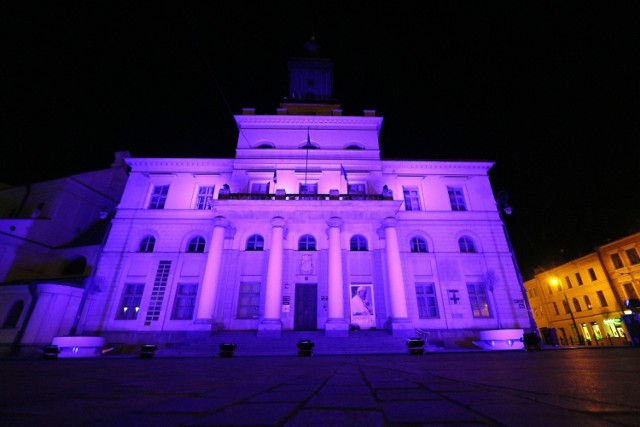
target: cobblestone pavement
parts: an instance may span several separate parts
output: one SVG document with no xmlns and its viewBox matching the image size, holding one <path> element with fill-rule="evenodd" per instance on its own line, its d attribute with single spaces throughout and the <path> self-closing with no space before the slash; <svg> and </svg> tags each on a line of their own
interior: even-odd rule
<svg viewBox="0 0 640 427">
<path fill-rule="evenodd" d="M 0 373 L 3 385 L 0 395 L 0 426 L 324 426 L 479 426 L 640 426 L 640 348 L 609 348 L 564 350 L 434 353 L 419 355 L 373 355 L 201 358 L 155 357 L 148 360 L 133 356 L 51 360 L 17 359 L 0 359 Z"/>
</svg>

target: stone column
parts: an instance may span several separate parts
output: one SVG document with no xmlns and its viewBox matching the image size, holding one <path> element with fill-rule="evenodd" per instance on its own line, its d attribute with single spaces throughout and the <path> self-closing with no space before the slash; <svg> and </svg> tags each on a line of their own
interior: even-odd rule
<svg viewBox="0 0 640 427">
<path fill-rule="evenodd" d="M 329 240 L 328 255 L 328 318 L 325 328 L 325 334 L 332 336 L 348 336 L 348 323 L 344 317 L 344 294 L 342 256 L 340 233 L 343 220 L 338 217 L 333 217 L 328 220 L 328 236 Z"/>
<path fill-rule="evenodd" d="M 284 229 L 287 222 L 281 217 L 274 217 L 271 222 L 272 226 L 272 238 L 268 266 L 264 317 L 258 328 L 258 336 L 279 336 L 282 329 L 281 315 L 282 293 L 283 261 Z"/>
<path fill-rule="evenodd" d="M 225 230 L 228 225 L 228 220 L 222 216 L 214 217 L 214 228 L 210 245 L 204 274 L 197 308 L 196 323 L 214 323 L 215 311 L 214 313 L 217 298 L 220 274 L 222 263 L 222 258 L 224 247 Z"/>
<path fill-rule="evenodd" d="M 408 320 L 406 297 L 398 243 L 396 227 L 397 223 L 397 219 L 389 217 L 383 220 L 382 225 L 384 229 L 386 244 L 386 253 L 388 277 L 388 294 L 391 305 L 390 309 L 391 327 L 394 334 L 404 334 L 413 328 Z"/>
</svg>

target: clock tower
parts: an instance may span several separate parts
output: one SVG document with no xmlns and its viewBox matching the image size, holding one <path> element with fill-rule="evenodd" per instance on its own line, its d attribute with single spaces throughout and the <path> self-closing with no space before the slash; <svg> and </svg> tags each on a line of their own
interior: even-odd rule
<svg viewBox="0 0 640 427">
<path fill-rule="evenodd" d="M 321 57 L 319 46 L 313 36 L 304 46 L 304 56 L 294 58 L 288 63 L 289 75 L 289 93 L 280 105 L 279 114 L 307 115 L 341 115 L 340 105 L 332 96 L 333 71 L 334 65 L 330 59 Z"/>
</svg>

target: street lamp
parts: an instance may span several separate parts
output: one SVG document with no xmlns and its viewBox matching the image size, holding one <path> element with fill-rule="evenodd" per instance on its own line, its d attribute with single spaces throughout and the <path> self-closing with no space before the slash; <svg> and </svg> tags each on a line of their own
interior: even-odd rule
<svg viewBox="0 0 640 427">
<path fill-rule="evenodd" d="M 565 305 L 565 309 L 570 315 L 575 333 L 577 334 L 579 344 L 582 344 L 582 337 L 577 326 L 574 315 L 567 297 L 562 287 L 561 283 L 559 279 L 555 277 L 550 279 L 550 284 L 552 285 L 562 293 L 564 299 Z M 573 334 L 572 332 L 571 337 L 573 341 Z"/>
<path fill-rule="evenodd" d="M 504 234 L 508 244 L 508 248 L 511 255 L 520 288 L 525 306 L 530 323 L 530 330 L 535 333 L 537 329 L 528 300 L 526 293 L 526 291 L 518 264 L 510 237 L 505 223 L 504 215 L 508 216 L 512 214 L 512 207 L 508 204 L 509 196 L 505 190 L 502 190 L 497 193 L 496 199 L 498 211 L 502 223 Z"/>
</svg>

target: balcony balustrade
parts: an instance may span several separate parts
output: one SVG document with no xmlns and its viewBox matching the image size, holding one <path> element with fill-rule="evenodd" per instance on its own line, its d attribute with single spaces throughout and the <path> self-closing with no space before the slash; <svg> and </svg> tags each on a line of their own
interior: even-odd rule
<svg viewBox="0 0 640 427">
<path fill-rule="evenodd" d="M 280 193 L 276 194 L 237 193 L 230 193 L 226 194 L 220 193 L 217 200 L 302 200 L 352 200 L 370 201 L 393 200 L 393 195 L 371 194 L 338 194 L 334 193 L 326 194 L 284 194 Z"/>
</svg>

